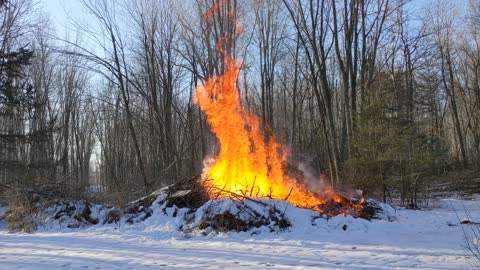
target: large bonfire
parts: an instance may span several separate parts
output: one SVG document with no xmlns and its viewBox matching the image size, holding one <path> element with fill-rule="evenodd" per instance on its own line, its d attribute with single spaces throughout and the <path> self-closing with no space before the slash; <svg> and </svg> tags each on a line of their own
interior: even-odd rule
<svg viewBox="0 0 480 270">
<path fill-rule="evenodd" d="M 196 89 L 195 100 L 207 116 L 207 120 L 220 144 L 220 151 L 214 160 L 208 163 L 204 169 L 202 177 L 208 189 L 210 198 L 235 197 L 239 198 L 250 197 L 266 197 L 274 199 L 285 200 L 299 207 L 313 209 L 322 213 L 331 214 L 328 209 L 333 204 L 343 209 L 334 213 L 354 214 L 359 212 L 362 207 L 362 202 L 354 202 L 338 194 L 332 189 L 327 187 L 321 192 L 311 192 L 304 183 L 300 183 L 286 173 L 287 153 L 285 146 L 279 143 L 274 135 L 267 136 L 261 127 L 261 123 L 258 117 L 245 109 L 242 105 L 240 96 L 236 84 L 239 74 L 241 63 L 227 54 L 223 48 L 232 39 L 226 35 L 217 45 L 217 49 L 223 56 L 224 65 L 226 70 L 224 74 L 209 78 L 204 85 Z M 205 13 L 204 20 L 208 22 L 209 18 L 224 5 L 226 1 L 219 1 Z M 236 23 L 234 15 L 230 12 L 231 19 Z M 238 25 L 236 31 L 241 31 Z"/>
</svg>

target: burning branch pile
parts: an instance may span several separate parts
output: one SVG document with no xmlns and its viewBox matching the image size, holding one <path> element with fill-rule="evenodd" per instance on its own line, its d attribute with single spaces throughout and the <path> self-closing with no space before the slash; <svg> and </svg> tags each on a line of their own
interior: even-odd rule
<svg viewBox="0 0 480 270">
<path fill-rule="evenodd" d="M 173 224 L 172 230 L 181 232 L 186 236 L 200 234 L 206 235 L 213 233 L 233 231 L 238 232 L 244 232 L 248 231 L 252 234 L 259 234 L 263 232 L 277 232 L 296 226 L 317 226 L 331 217 L 335 213 L 344 213 L 344 205 L 331 202 L 322 206 L 330 215 L 294 207 L 286 201 L 266 198 L 257 198 L 232 194 L 232 198 L 224 198 L 216 200 L 209 199 L 200 177 L 196 177 L 164 188 L 121 207 L 97 204 L 82 200 L 60 199 L 43 199 L 39 202 L 34 203 L 19 215 L 19 207 L 0 209 L 0 225 L 3 220 L 19 226 L 10 227 L 10 231 L 32 231 L 38 228 L 47 229 L 83 228 L 89 226 L 137 226 L 157 226 L 161 224 Z M 391 221 L 395 219 L 394 211 L 390 206 L 370 200 L 362 203 L 362 209 L 353 216 L 368 219 L 382 219 Z"/>
<path fill-rule="evenodd" d="M 225 35 L 217 45 L 217 49 L 223 57 L 223 63 L 226 69 L 224 74 L 209 78 L 204 85 L 196 89 L 195 101 L 206 114 L 208 123 L 220 144 L 220 151 L 214 159 L 208 160 L 202 176 L 210 198 L 216 198 L 232 197 L 237 199 L 246 197 L 269 198 L 280 200 L 285 200 L 299 207 L 312 209 L 328 215 L 347 214 L 358 216 L 364 203 L 352 201 L 340 195 L 330 188 L 315 193 L 309 190 L 305 184 L 298 182 L 286 174 L 283 164 L 287 164 L 288 155 L 286 149 L 273 134 L 268 136 L 263 131 L 258 117 L 244 108 L 241 103 L 241 99 L 236 84 L 240 71 L 241 63 L 230 56 L 224 48 L 232 41 L 231 33 Z M 224 7 L 226 1 L 219 1 L 205 13 L 204 21 L 208 26 L 212 16 Z M 232 10 L 229 15 L 233 25 L 236 25 L 237 34 L 242 32 Z"/>
</svg>

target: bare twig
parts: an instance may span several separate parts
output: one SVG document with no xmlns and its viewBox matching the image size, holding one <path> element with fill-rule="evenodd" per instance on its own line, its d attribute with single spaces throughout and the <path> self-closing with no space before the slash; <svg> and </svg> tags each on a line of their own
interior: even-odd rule
<svg viewBox="0 0 480 270">
<path fill-rule="evenodd" d="M 291 194 L 293 190 L 293 188 L 291 188 L 288 194 L 285 198 L 284 201 L 287 201 Z"/>
</svg>

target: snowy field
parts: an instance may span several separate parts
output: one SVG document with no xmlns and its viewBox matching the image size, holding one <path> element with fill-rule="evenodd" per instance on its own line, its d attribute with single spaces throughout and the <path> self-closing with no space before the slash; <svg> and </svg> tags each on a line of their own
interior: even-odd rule
<svg viewBox="0 0 480 270">
<path fill-rule="evenodd" d="M 464 208 L 468 208 L 474 219 L 480 219 L 480 201 L 441 200 L 435 203 L 431 210 L 426 211 L 400 210 L 396 212 L 397 220 L 392 222 L 384 220 L 369 221 L 347 217 L 338 217 L 328 220 L 322 220 L 312 225 L 312 221 L 305 217 L 305 210 L 291 209 L 287 213 L 293 224 L 289 231 L 277 233 L 261 232 L 232 233 L 206 236 L 195 234 L 187 236 L 175 230 L 173 221 L 160 221 L 152 217 L 141 224 L 114 226 L 97 226 L 81 229 L 46 230 L 28 234 L 9 234 L 4 230 L 0 231 L 0 269 L 175 269 L 413 269 L 471 269 L 464 245 L 462 226 L 458 225 L 460 220 L 466 219 Z"/>
</svg>

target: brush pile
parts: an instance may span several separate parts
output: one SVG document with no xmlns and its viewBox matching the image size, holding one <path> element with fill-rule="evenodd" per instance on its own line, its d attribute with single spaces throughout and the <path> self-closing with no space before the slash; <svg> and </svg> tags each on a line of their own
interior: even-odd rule
<svg viewBox="0 0 480 270">
<path fill-rule="evenodd" d="M 328 209 L 329 214 L 321 213 L 311 210 L 298 208 L 285 201 L 266 198 L 239 197 L 210 200 L 201 182 L 200 177 L 196 177 L 161 189 L 121 207 L 107 205 L 95 204 L 85 200 L 73 200 L 54 198 L 37 193 L 26 196 L 29 200 L 21 202 L 16 206 L 11 206 L 4 211 L 0 219 L 12 224 L 9 228 L 11 232 L 59 229 L 68 229 L 84 228 L 90 226 L 101 226 L 111 224 L 115 226 L 128 226 L 134 224 L 144 224 L 151 227 L 162 219 L 168 220 L 175 229 L 187 235 L 198 233 L 207 234 L 232 231 L 237 232 L 251 231 L 252 235 L 261 232 L 278 232 L 294 226 L 297 219 L 294 215 L 307 215 L 313 224 L 319 219 L 327 220 L 344 211 L 341 203 L 332 201 L 322 205 L 323 209 Z M 381 219 L 391 221 L 395 220 L 395 211 L 391 206 L 372 200 L 368 200 L 363 203 L 363 209 L 349 216 L 368 220 L 375 219 Z"/>
</svg>

